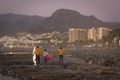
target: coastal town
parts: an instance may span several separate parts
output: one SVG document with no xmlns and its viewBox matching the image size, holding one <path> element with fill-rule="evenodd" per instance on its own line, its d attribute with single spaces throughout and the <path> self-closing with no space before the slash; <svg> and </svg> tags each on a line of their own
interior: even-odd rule
<svg viewBox="0 0 120 80">
<path fill-rule="evenodd" d="M 113 30 L 105 27 L 101 27 L 95 28 L 96 27 L 92 27 L 89 29 L 74 28 L 70 28 L 67 32 L 63 32 L 55 31 L 49 33 L 35 34 L 31 34 L 26 32 L 22 32 L 14 35 L 12 36 L 4 36 L 0 38 L 0 47 L 3 48 L 31 48 L 35 45 L 33 44 L 40 44 L 42 46 L 48 46 L 53 47 L 61 45 L 66 47 L 85 46 L 95 46 L 95 45 L 99 46 L 104 47 L 109 45 L 107 41 L 103 43 L 103 39 L 105 35 L 106 37 L 110 32 L 111 31 Z M 116 43 L 116 36 L 113 41 L 113 43 Z M 119 46 L 120 44 L 120 39 L 119 41 Z"/>
<path fill-rule="evenodd" d="M 120 4 L 120 0 L 0 0 L 0 80 L 120 80 L 120 9 L 119 11 Z"/>
</svg>

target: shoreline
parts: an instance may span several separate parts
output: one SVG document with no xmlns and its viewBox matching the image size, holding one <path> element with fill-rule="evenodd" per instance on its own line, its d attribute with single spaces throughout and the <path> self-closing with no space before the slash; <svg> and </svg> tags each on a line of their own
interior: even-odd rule
<svg viewBox="0 0 120 80">
<path fill-rule="evenodd" d="M 86 60 L 88 60 L 92 59 L 91 56 L 95 58 L 102 59 L 106 59 L 106 56 L 113 57 L 118 54 L 119 54 L 120 50 L 118 48 L 117 52 L 116 50 L 108 50 L 104 51 L 98 50 L 87 50 L 89 51 L 84 50 L 81 52 L 66 52 L 65 56 L 64 57 L 64 63 L 62 64 L 58 64 L 58 57 L 56 53 L 53 53 L 53 55 L 54 59 L 51 61 L 49 61 L 47 65 L 41 64 L 39 68 L 36 68 L 34 65 L 33 67 L 32 56 L 31 54 L 17 54 L 19 55 L 13 54 L 5 54 L 7 55 L 0 54 L 0 73 L 6 76 L 8 75 L 8 77 L 19 78 L 19 80 L 59 80 L 85 80 L 83 79 L 90 80 L 119 80 L 120 78 L 120 69 L 119 65 L 117 68 L 117 65 L 112 67 L 108 66 L 105 66 L 93 63 L 86 62 Z M 118 58 L 119 60 L 119 56 L 117 56 Z M 107 77 L 108 76 L 110 77 Z"/>
</svg>

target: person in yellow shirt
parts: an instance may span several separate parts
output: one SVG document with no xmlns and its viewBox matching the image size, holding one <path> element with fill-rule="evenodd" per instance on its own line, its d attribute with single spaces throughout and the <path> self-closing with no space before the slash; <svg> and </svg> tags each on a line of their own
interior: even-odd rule
<svg viewBox="0 0 120 80">
<path fill-rule="evenodd" d="M 39 66 L 40 62 L 41 57 L 42 59 L 41 55 L 42 57 L 42 53 L 40 49 L 39 50 L 39 46 L 36 46 L 33 52 L 33 56 L 34 54 L 36 58 L 35 61 L 36 59 L 36 64 L 34 64 Z"/>
<path fill-rule="evenodd" d="M 63 64 L 63 59 L 64 51 L 61 46 L 58 51 L 59 57 L 59 63 L 61 63 L 62 62 Z"/>
</svg>

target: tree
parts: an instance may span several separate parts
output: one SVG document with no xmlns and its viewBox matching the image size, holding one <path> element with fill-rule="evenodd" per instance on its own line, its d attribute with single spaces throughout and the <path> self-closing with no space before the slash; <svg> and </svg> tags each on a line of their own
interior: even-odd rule
<svg viewBox="0 0 120 80">
<path fill-rule="evenodd" d="M 111 36 L 113 41 L 115 41 L 117 45 L 118 46 L 119 46 L 120 34 L 120 29 L 116 29 L 112 31 L 111 32 L 109 36 Z"/>
<path fill-rule="evenodd" d="M 120 34 L 120 29 L 115 29 L 111 31 L 110 32 L 107 36 L 103 36 L 103 37 L 102 41 L 105 42 L 107 42 L 113 44 L 113 43 L 117 45 L 115 46 L 119 46 Z"/>
</svg>

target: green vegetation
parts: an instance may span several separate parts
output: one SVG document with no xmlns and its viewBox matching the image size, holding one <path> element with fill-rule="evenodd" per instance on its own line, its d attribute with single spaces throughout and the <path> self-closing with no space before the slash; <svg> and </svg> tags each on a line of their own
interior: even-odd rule
<svg viewBox="0 0 120 80">
<path fill-rule="evenodd" d="M 105 44 L 106 41 L 108 44 L 108 46 L 115 47 L 119 47 L 120 45 L 120 29 L 115 29 L 111 31 L 107 36 L 103 36 L 102 42 Z"/>
</svg>

